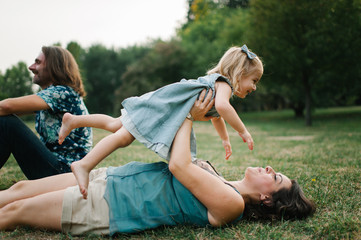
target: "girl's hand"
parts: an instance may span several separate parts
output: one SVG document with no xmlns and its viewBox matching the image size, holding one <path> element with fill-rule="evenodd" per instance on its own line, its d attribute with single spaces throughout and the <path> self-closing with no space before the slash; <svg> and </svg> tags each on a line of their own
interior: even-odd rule
<svg viewBox="0 0 361 240">
<path fill-rule="evenodd" d="M 248 146 L 249 149 L 252 150 L 253 150 L 253 147 L 254 143 L 252 138 L 250 134 L 246 129 L 243 133 L 239 133 L 239 136 L 244 140 L 242 141 L 247 142 Z"/>
<path fill-rule="evenodd" d="M 222 140 L 222 143 L 226 153 L 226 156 L 225 158 L 227 161 L 232 154 L 232 150 L 231 145 L 229 140 Z"/>
</svg>

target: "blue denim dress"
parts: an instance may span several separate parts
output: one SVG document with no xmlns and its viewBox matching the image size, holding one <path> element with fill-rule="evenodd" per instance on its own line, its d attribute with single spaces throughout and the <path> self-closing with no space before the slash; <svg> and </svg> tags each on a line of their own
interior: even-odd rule
<svg viewBox="0 0 361 240">
<path fill-rule="evenodd" d="M 209 225 L 206 207 L 194 197 L 192 193 L 181 184 L 169 171 L 168 166 L 165 162 L 149 163 L 132 162 L 123 166 L 115 168 L 110 166 L 107 171 L 107 184 L 104 196 L 109 206 L 109 212 L 110 234 L 121 233 L 132 233 L 167 225 L 172 226 L 182 224 L 189 224 L 199 226 L 204 226 Z M 242 218 L 242 214 L 237 220 L 238 221 Z"/>
<path fill-rule="evenodd" d="M 178 130 L 184 121 L 186 117 L 200 93 L 204 89 L 212 89 L 214 99 L 215 93 L 215 81 L 226 81 L 233 89 L 229 80 L 219 74 L 212 74 L 206 76 L 200 77 L 196 80 L 187 80 L 183 79 L 179 82 L 165 86 L 155 91 L 147 93 L 139 97 L 132 97 L 125 99 L 122 103 L 124 109 L 122 109 L 122 122 L 124 127 L 140 142 L 163 158 L 169 161 L 170 155 L 170 149 L 174 138 Z M 192 129 L 191 140 L 191 152 L 193 160 L 196 156 L 196 145 L 195 136 Z M 214 107 L 206 115 L 218 117 L 219 115 Z"/>
</svg>

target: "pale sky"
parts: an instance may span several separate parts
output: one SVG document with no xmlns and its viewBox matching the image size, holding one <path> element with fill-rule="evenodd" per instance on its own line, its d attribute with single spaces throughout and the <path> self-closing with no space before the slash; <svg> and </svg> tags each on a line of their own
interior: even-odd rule
<svg viewBox="0 0 361 240">
<path fill-rule="evenodd" d="M 175 30 L 185 21 L 187 9 L 187 0 L 56 0 L 0 0 L 0 71 L 4 74 L 5 70 L 23 60 L 27 65 L 31 64 L 40 52 L 42 46 L 60 42 L 64 48 L 71 41 L 77 41 L 83 48 L 87 48 L 93 44 L 99 43 L 108 47 L 121 48 L 136 44 L 141 44 L 150 39 L 160 38 L 166 40 L 175 35 Z"/>
</svg>

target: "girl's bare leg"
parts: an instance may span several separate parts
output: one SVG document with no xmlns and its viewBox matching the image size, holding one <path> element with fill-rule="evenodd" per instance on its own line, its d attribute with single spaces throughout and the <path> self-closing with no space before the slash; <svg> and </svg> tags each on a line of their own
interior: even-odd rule
<svg viewBox="0 0 361 240">
<path fill-rule="evenodd" d="M 123 127 L 116 132 L 103 138 L 82 160 L 76 161 L 71 164 L 71 168 L 77 180 L 79 187 L 79 189 L 85 200 L 87 197 L 87 189 L 89 182 L 89 174 L 92 169 L 100 162 L 106 157 L 118 148 L 125 147 L 132 143 L 135 138 Z"/>
<path fill-rule="evenodd" d="M 74 175 L 71 173 L 63 173 L 65 174 L 60 174 L 36 180 L 29 180 L 21 181 L 15 184 L 8 189 L 0 192 L 0 209 L 6 205 L 15 201 L 32 197 L 42 194 L 55 191 L 64 189 L 71 186 L 76 186 L 77 182 Z"/>
<path fill-rule="evenodd" d="M 58 190 L 60 191 L 51 192 L 35 196 L 35 197 L 19 200 L 11 203 L 0 209 L 0 230 L 10 230 L 22 225 L 31 226 L 37 228 L 41 228 L 61 231 L 61 226 L 62 206 L 64 194 L 65 190 Z"/>
<path fill-rule="evenodd" d="M 70 133 L 74 129 L 81 127 L 92 127 L 106 130 L 114 133 L 122 127 L 122 123 L 120 119 L 121 117 L 116 118 L 103 114 L 80 115 L 73 115 L 69 113 L 64 113 L 62 121 L 62 125 L 59 132 L 59 144 L 61 144 Z"/>
</svg>

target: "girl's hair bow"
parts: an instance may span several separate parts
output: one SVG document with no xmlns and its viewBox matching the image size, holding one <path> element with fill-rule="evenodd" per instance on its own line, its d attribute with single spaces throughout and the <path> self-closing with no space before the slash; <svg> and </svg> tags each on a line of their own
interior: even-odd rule
<svg viewBox="0 0 361 240">
<path fill-rule="evenodd" d="M 242 52 L 246 53 L 248 58 L 251 60 L 257 57 L 258 56 L 254 53 L 250 51 L 249 51 L 248 47 L 244 44 L 241 48 Z"/>
</svg>

